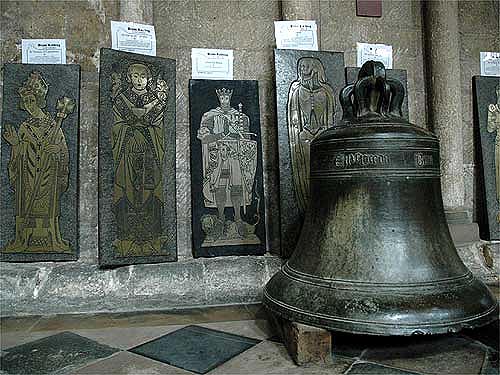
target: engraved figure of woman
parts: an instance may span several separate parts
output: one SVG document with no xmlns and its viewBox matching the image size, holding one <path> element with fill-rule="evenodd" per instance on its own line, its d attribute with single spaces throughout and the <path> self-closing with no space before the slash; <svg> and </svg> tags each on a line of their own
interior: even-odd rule
<svg viewBox="0 0 500 375">
<path fill-rule="evenodd" d="M 490 104 L 488 108 L 488 119 L 487 130 L 492 133 L 496 132 L 495 141 L 495 164 L 496 186 L 496 194 L 498 203 L 500 204 L 500 84 L 496 87 L 497 103 L 495 104 Z M 497 222 L 500 222 L 500 210 L 497 214 Z"/>
<path fill-rule="evenodd" d="M 303 214 L 308 206 L 309 192 L 309 173 L 310 169 L 309 162 L 310 143 L 317 134 L 329 127 L 333 126 L 334 120 L 334 95 L 333 90 L 327 80 L 323 65 L 319 59 L 312 57 L 303 57 L 298 60 L 297 67 L 298 79 L 292 82 L 288 93 L 287 115 L 288 129 L 291 154 L 293 181 L 295 189 L 297 202 L 300 210 Z"/>
<path fill-rule="evenodd" d="M 249 131 L 250 124 L 249 117 L 243 113 L 241 102 L 238 110 L 230 106 L 232 90 L 222 88 L 215 91 L 220 103 L 219 107 L 210 110 L 203 114 L 197 136 L 202 144 L 203 172 L 203 196 L 205 207 L 210 208 L 217 208 L 218 215 L 205 215 L 202 219 L 202 228 L 206 235 L 202 246 L 212 246 L 246 244 L 257 244 L 261 242 L 254 233 L 255 224 L 250 224 L 244 221 L 242 217 L 251 201 L 254 194 L 254 183 L 257 161 L 257 142 L 250 137 L 257 136 Z M 234 220 L 226 216 L 225 207 L 231 207 Z"/>
<path fill-rule="evenodd" d="M 118 256 L 142 256 L 160 253 L 167 238 L 162 235 L 162 214 L 164 199 L 163 192 L 162 169 L 164 154 L 163 120 L 167 102 L 168 87 L 165 81 L 159 78 L 154 81 L 150 68 L 143 63 L 133 63 L 128 66 L 124 83 L 119 73 L 114 73 L 112 90 L 114 121 L 111 137 L 114 163 L 114 183 L 113 206 L 118 228 L 117 239 L 113 242 Z"/>
<path fill-rule="evenodd" d="M 58 112 L 55 119 L 46 109 L 46 97 L 49 86 L 39 72 L 32 72 L 27 80 L 19 90 L 20 100 L 20 108 L 28 112 L 28 118 L 20 124 L 18 132 L 12 125 L 5 125 L 4 139 L 11 145 L 11 155 L 8 164 L 8 169 L 10 184 L 15 193 L 15 238 L 4 247 L 3 252 L 35 252 L 39 253 L 62 252 L 71 252 L 70 244 L 64 240 L 60 232 L 59 220 L 60 216 L 60 197 L 68 189 L 69 163 L 69 154 L 65 136 L 61 128 L 63 120 L 73 111 L 74 101 L 67 98 L 59 99 L 57 103 Z"/>
</svg>

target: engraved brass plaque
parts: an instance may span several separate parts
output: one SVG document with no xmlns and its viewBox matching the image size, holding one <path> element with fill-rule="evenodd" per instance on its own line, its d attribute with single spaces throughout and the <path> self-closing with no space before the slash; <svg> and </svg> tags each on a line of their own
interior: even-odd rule
<svg viewBox="0 0 500 375">
<path fill-rule="evenodd" d="M 5 64 L 4 113 L 2 124 L 2 225 L 2 239 L 0 245 L 2 260 L 23 261 L 66 260 L 76 259 L 78 255 L 77 186 L 79 72 L 79 66 L 61 66 Z"/>
<path fill-rule="evenodd" d="M 109 180 L 101 177 L 100 218 L 102 223 L 107 222 L 112 226 L 100 227 L 101 251 L 100 264 L 107 265 L 171 261 L 176 259 L 175 198 L 175 62 L 171 60 L 147 57 L 104 49 L 101 58 L 102 63 L 100 93 L 100 147 L 104 148 L 100 156 L 100 166 L 105 169 L 104 174 L 109 174 Z"/>
<path fill-rule="evenodd" d="M 224 81 L 190 80 L 190 86 L 192 173 L 193 228 L 193 250 L 195 256 L 237 255 L 260 254 L 265 253 L 265 230 L 260 129 L 257 85 L 256 81 Z"/>
<path fill-rule="evenodd" d="M 476 159 L 478 163 L 477 200 L 478 216 L 481 238 L 492 240 L 500 240 L 500 137 L 499 133 L 500 125 L 500 77 L 476 76 L 473 79 L 474 107 L 474 118 L 476 129 L 476 138 L 477 152 Z"/>
<path fill-rule="evenodd" d="M 341 119 L 342 113 L 340 104 L 338 99 L 339 93 L 345 82 L 343 53 L 322 51 L 275 50 L 276 91 L 278 130 L 280 198 L 280 226 L 282 255 L 287 256 L 294 249 L 302 224 L 309 199 L 309 168 L 310 160 L 309 153 L 311 141 L 326 129 L 333 126 Z"/>
</svg>

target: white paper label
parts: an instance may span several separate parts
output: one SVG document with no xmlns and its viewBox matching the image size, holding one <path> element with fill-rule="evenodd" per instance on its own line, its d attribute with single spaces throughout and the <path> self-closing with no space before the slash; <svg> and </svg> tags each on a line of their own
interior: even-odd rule
<svg viewBox="0 0 500 375">
<path fill-rule="evenodd" d="M 129 22 L 111 21 L 112 49 L 136 53 L 145 55 L 156 56 L 156 39 L 154 26 Z"/>
<path fill-rule="evenodd" d="M 66 64 L 66 46 L 65 39 L 22 39 L 22 63 L 27 64 Z"/>
<path fill-rule="evenodd" d="M 311 50 L 318 51 L 317 25 L 315 20 L 298 20 L 296 21 L 275 21 L 275 34 L 276 44 L 278 49 L 288 49 Z"/>
<path fill-rule="evenodd" d="M 233 80 L 233 63 L 234 59 L 233 54 L 233 50 L 212 49 L 192 48 L 192 78 L 194 79 Z"/>
<path fill-rule="evenodd" d="M 500 76 L 500 52 L 480 52 L 481 75 L 486 76 Z"/>
<path fill-rule="evenodd" d="M 379 61 L 383 63 L 386 69 L 393 69 L 392 45 L 378 44 L 361 43 L 357 42 L 357 66 L 360 67 L 367 61 L 371 60 L 375 61 Z"/>
</svg>

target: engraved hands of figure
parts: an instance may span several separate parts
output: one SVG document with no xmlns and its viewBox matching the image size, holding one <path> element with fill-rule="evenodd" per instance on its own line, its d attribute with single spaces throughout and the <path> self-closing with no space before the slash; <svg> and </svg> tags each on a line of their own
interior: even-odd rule
<svg viewBox="0 0 500 375">
<path fill-rule="evenodd" d="M 3 136 L 6 141 L 13 147 L 17 147 L 20 143 L 18 134 L 14 127 L 9 124 L 5 124 L 5 130 Z M 58 154 L 62 151 L 61 145 L 57 144 L 52 144 L 47 140 L 42 141 L 42 151 L 46 152 L 50 154 Z"/>
</svg>

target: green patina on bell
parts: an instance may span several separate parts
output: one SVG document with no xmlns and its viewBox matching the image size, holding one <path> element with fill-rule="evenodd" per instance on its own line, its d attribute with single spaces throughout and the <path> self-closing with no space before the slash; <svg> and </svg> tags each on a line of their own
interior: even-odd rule
<svg viewBox="0 0 500 375">
<path fill-rule="evenodd" d="M 355 333 L 386 335 L 437 334 L 484 325 L 495 319 L 498 314 L 498 304 L 486 286 L 475 278 L 460 260 L 449 233 L 443 208 L 440 181 L 439 141 L 433 133 L 409 123 L 400 116 L 405 90 L 400 82 L 386 78 L 383 63 L 369 61 L 361 68 L 357 82 L 344 88 L 340 96 L 344 114 L 340 126 L 328 129 L 315 138 L 311 145 L 310 184 L 310 202 L 304 225 L 293 255 L 264 288 L 264 304 L 271 311 L 286 319 L 324 328 Z"/>
</svg>

